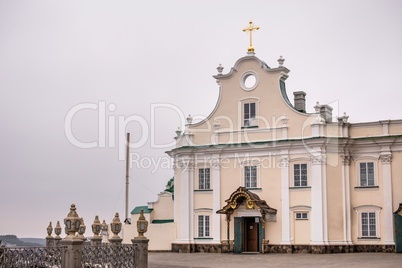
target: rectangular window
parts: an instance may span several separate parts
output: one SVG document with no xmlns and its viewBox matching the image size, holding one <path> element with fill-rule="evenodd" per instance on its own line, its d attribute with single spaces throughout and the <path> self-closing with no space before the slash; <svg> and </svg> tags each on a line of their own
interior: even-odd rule
<svg viewBox="0 0 402 268">
<path fill-rule="evenodd" d="M 245 187 L 248 188 L 256 188 L 257 186 L 257 167 L 255 166 L 245 166 L 244 169 L 245 175 L 244 173 L 245 181 Z"/>
<path fill-rule="evenodd" d="M 255 103 L 245 103 L 244 106 L 244 126 L 253 126 L 255 125 L 256 109 Z"/>
<path fill-rule="evenodd" d="M 199 182 L 198 189 L 203 190 L 211 189 L 210 188 L 210 168 L 200 168 L 199 171 Z"/>
<path fill-rule="evenodd" d="M 363 237 L 376 237 L 376 213 L 374 212 L 362 212 L 361 215 L 362 236 Z"/>
<path fill-rule="evenodd" d="M 308 219 L 308 215 L 307 212 L 297 212 L 296 215 L 296 219 Z"/>
<path fill-rule="evenodd" d="M 210 235 L 210 217 L 207 215 L 199 215 L 198 218 L 198 237 L 209 237 Z"/>
<path fill-rule="evenodd" d="M 374 163 L 372 162 L 362 162 L 364 163 L 360 163 L 360 186 L 374 186 Z"/>
<path fill-rule="evenodd" d="M 294 167 L 294 187 L 302 187 L 307 186 L 307 164 L 295 164 Z"/>
</svg>

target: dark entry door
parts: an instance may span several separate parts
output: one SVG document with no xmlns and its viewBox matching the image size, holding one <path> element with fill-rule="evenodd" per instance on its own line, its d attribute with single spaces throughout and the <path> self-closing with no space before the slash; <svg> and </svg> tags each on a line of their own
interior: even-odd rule
<svg viewBox="0 0 402 268">
<path fill-rule="evenodd" d="M 258 238 L 259 229 L 259 225 L 258 220 L 256 223 L 256 218 L 252 217 L 249 218 L 244 218 L 245 223 L 244 226 L 245 230 L 244 231 L 245 237 L 244 242 L 244 251 L 253 252 L 259 252 L 258 243 L 259 236 Z"/>
<path fill-rule="evenodd" d="M 243 250 L 243 236 L 244 232 L 243 231 L 244 227 L 244 223 L 243 218 L 239 217 L 235 217 L 234 220 L 234 247 L 233 249 L 234 253 L 241 253 Z"/>
<path fill-rule="evenodd" d="M 402 253 L 402 216 L 397 213 L 394 213 L 395 235 L 395 248 L 397 253 Z"/>
</svg>

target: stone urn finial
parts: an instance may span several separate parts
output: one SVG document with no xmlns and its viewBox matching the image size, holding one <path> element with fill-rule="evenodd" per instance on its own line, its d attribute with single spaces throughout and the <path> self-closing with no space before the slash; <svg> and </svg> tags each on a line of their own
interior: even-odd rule
<svg viewBox="0 0 402 268">
<path fill-rule="evenodd" d="M 62 229 L 60 225 L 60 223 L 58 220 L 56 226 L 54 229 L 56 236 L 55 238 L 60 238 L 60 236 Z"/>
<path fill-rule="evenodd" d="M 52 222 L 50 222 L 47 228 L 47 234 L 48 234 L 47 238 L 51 238 L 52 236 L 51 235 L 53 230 L 52 226 Z"/>
<path fill-rule="evenodd" d="M 218 75 L 222 75 L 222 72 L 224 68 L 220 63 L 219 65 L 216 69 L 218 70 Z"/>
<path fill-rule="evenodd" d="M 283 65 L 285 60 L 281 55 L 280 58 L 277 60 L 279 64 L 279 67 L 283 67 Z"/>
<path fill-rule="evenodd" d="M 80 218 L 80 226 L 78 232 L 78 238 L 85 240 L 84 234 L 86 230 L 86 228 L 83 218 Z"/>
<path fill-rule="evenodd" d="M 65 231 L 67 235 L 68 238 L 73 239 L 75 238 L 75 233 L 79 231 L 80 225 L 81 223 L 80 218 L 77 213 L 76 210 L 75 204 L 72 204 L 70 208 L 70 211 L 67 216 L 64 220 L 65 227 Z"/>
<path fill-rule="evenodd" d="M 112 233 L 114 234 L 112 238 L 120 238 L 118 234 L 119 234 L 121 230 L 122 224 L 119 218 L 119 213 L 116 212 L 114 217 L 111 223 L 110 224 Z"/>
<path fill-rule="evenodd" d="M 95 238 L 99 238 L 100 237 L 99 235 L 101 231 L 102 227 L 102 223 L 101 225 L 98 215 L 96 215 L 93 223 L 91 227 L 92 227 L 92 231 L 94 235 Z"/>
<path fill-rule="evenodd" d="M 146 239 L 146 237 L 144 235 L 145 232 L 147 232 L 148 222 L 145 218 L 143 210 L 141 208 L 140 212 L 140 216 L 137 222 L 137 227 L 138 237 L 135 238 L 138 239 Z"/>
</svg>

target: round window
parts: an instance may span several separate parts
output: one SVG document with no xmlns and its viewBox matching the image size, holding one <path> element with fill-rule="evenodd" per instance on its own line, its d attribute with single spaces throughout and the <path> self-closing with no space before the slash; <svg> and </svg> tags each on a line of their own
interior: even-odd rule
<svg viewBox="0 0 402 268">
<path fill-rule="evenodd" d="M 242 77 L 241 82 L 241 86 L 244 90 L 249 91 L 255 89 L 258 83 L 257 75 L 253 72 L 246 72 Z"/>
</svg>

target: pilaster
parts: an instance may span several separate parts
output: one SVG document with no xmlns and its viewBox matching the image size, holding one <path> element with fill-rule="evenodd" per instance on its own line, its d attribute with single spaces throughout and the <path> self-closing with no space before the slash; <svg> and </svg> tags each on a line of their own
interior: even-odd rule
<svg viewBox="0 0 402 268">
<path fill-rule="evenodd" d="M 321 245 L 325 244 L 327 235 L 326 216 L 327 215 L 326 208 L 326 190 L 325 173 L 324 175 L 325 156 L 322 154 L 314 154 L 311 158 L 311 201 L 312 205 L 311 216 L 311 245 Z"/>
<path fill-rule="evenodd" d="M 380 158 L 382 166 L 382 173 L 384 197 L 384 209 L 383 207 L 384 226 L 380 229 L 384 230 L 384 244 L 394 244 L 394 236 L 393 232 L 394 228 L 393 223 L 393 218 L 392 195 L 392 181 L 391 168 L 392 156 L 391 152 L 384 152 L 380 154 Z"/>
<path fill-rule="evenodd" d="M 282 212 L 282 239 L 281 244 L 287 245 L 290 244 L 290 226 L 289 195 L 289 159 L 287 155 L 286 156 L 282 156 L 280 159 L 281 175 L 281 192 L 282 204 L 281 208 Z"/>
<path fill-rule="evenodd" d="M 213 156 L 215 157 L 211 160 L 212 174 L 212 178 L 213 200 L 213 207 L 212 224 L 212 228 L 213 242 L 218 243 L 222 242 L 221 241 L 221 237 L 220 232 L 221 230 L 220 225 L 221 215 L 216 213 L 221 207 L 220 204 L 220 179 L 220 164 L 219 157 L 217 156 Z"/>
<path fill-rule="evenodd" d="M 351 214 L 350 191 L 350 165 L 351 157 L 352 156 L 344 154 L 346 155 L 341 155 L 342 159 L 342 180 L 343 190 L 342 194 L 343 208 L 343 222 L 344 242 L 347 244 L 352 244 L 351 233 Z"/>
<path fill-rule="evenodd" d="M 180 219 L 181 219 L 180 229 L 179 231 L 180 237 L 178 238 L 179 242 L 188 242 L 193 239 L 192 235 L 193 231 L 192 222 L 193 224 L 193 180 L 194 162 L 187 158 L 178 159 L 176 165 L 177 163 L 178 172 L 181 172 L 180 192 L 181 198 L 180 211 L 181 215 Z"/>
</svg>

